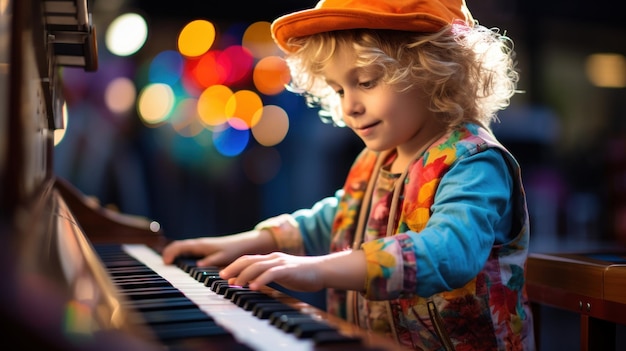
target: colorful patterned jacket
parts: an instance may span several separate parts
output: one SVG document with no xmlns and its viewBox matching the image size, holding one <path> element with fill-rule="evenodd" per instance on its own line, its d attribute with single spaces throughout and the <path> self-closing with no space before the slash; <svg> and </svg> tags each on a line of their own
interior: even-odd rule
<svg viewBox="0 0 626 351">
<path fill-rule="evenodd" d="M 399 342 L 419 350 L 534 350 L 533 323 L 525 288 L 525 269 L 529 237 L 529 221 L 519 167 L 512 155 L 485 129 L 469 124 L 445 135 L 433 144 L 409 166 L 402 178 L 394 208 L 390 208 L 389 215 L 394 220 L 385 237 L 361 243 L 363 235 L 358 223 L 359 212 L 364 204 L 369 212 L 370 205 L 366 189 L 380 165 L 379 154 L 365 149 L 357 158 L 349 174 L 334 213 L 334 219 L 330 233 L 330 253 L 352 248 L 363 249 L 367 257 L 368 271 L 367 283 L 363 293 L 328 290 L 328 311 L 336 314 L 370 329 L 388 334 Z M 411 237 L 419 234 L 429 221 L 440 181 L 448 171 L 462 160 L 492 148 L 499 150 L 505 158 L 513 181 L 513 219 L 508 242 L 494 244 L 483 267 L 475 277 L 460 287 L 426 296 L 416 295 L 417 276 L 416 248 Z M 298 222 L 291 216 L 281 216 L 262 223 L 258 227 L 271 228 L 282 250 L 290 253 L 303 254 L 302 239 L 298 237 Z M 387 287 L 395 285 L 404 286 L 402 292 Z M 379 324 L 372 322 L 384 318 L 386 323 Z"/>
</svg>

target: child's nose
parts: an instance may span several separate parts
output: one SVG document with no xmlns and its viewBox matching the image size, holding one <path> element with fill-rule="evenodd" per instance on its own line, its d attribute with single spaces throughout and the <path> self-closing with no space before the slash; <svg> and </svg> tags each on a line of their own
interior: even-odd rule
<svg viewBox="0 0 626 351">
<path fill-rule="evenodd" d="M 363 113 L 365 109 L 365 107 L 361 101 L 361 100 L 357 98 L 354 94 L 349 94 L 345 93 L 342 102 L 343 111 L 345 116 L 355 116 L 359 115 Z"/>
</svg>

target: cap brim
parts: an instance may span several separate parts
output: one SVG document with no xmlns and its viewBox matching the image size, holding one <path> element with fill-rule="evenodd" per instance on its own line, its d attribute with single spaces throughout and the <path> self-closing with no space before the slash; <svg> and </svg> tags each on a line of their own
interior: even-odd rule
<svg viewBox="0 0 626 351">
<path fill-rule="evenodd" d="M 421 32 L 436 32 L 449 23 L 443 19 L 428 13 L 392 14 L 386 14 L 354 9 L 319 8 L 317 9 L 304 10 L 280 17 L 273 22 L 271 28 L 272 35 L 279 48 L 286 52 L 294 51 L 287 44 L 288 38 L 300 37 L 330 31 L 362 28 L 399 30 Z"/>
</svg>

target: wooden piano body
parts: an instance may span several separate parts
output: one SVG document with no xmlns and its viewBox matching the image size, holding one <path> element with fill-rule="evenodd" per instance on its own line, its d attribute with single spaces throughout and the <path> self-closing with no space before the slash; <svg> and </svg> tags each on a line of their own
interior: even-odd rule
<svg viewBox="0 0 626 351">
<path fill-rule="evenodd" d="M 18 349 L 67 350 L 167 350 L 170 346 L 164 345 L 129 302 L 96 251 L 99 246 L 136 244 L 157 252 L 167 241 L 164 233 L 152 227 L 150 221 L 110 211 L 90 201 L 67 182 L 56 177 L 52 170 L 54 153 L 53 138 L 55 129 L 63 128 L 62 111 L 63 100 L 59 70 L 63 66 L 78 66 L 88 71 L 97 70 L 97 52 L 95 32 L 86 0 L 0 0 L 0 257 L 3 282 L 0 291 L 0 328 L 4 343 Z M 268 287 L 264 292 L 335 327 L 341 334 L 361 341 L 357 344 L 309 344 L 311 350 L 356 349 L 396 350 L 401 348 L 391 340 L 366 333 L 352 325 Z M 281 349 L 279 344 L 257 348 L 244 343 L 234 348 L 232 344 L 222 344 L 210 338 L 204 338 L 197 349 L 207 350 L 238 349 Z"/>
<path fill-rule="evenodd" d="M 544 305 L 574 313 L 580 317 L 580 351 L 604 351 L 617 349 L 616 339 L 617 325 L 626 325 L 626 250 L 616 248 L 618 251 L 603 251 L 549 254 L 543 253 L 532 253 L 528 261 L 528 294 L 533 304 L 537 340 L 541 333 L 550 333 L 550 327 L 542 322 L 540 305 Z M 573 337 L 569 335 L 549 335 L 556 340 Z"/>
</svg>

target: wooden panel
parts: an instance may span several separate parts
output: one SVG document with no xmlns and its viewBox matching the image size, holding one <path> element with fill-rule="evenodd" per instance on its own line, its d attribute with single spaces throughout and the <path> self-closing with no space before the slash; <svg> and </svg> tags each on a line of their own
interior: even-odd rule
<svg viewBox="0 0 626 351">
<path fill-rule="evenodd" d="M 626 304 L 626 264 L 620 264 L 618 265 L 612 265 L 607 268 L 605 274 L 605 278 L 604 282 L 605 288 L 605 298 L 606 300 L 624 304 Z"/>
<path fill-rule="evenodd" d="M 100 206 L 97 202 L 83 194 L 69 182 L 59 177 L 55 177 L 55 187 L 63 197 L 73 215 L 77 219 L 90 242 L 95 244 L 108 243 L 142 243 L 160 251 L 168 242 L 159 224 L 146 218 L 117 212 Z"/>
<path fill-rule="evenodd" d="M 562 289 L 573 294 L 578 294 L 599 299 L 603 298 L 603 277 L 606 266 L 583 258 L 579 259 L 575 259 L 566 255 L 530 254 L 527 264 L 527 278 L 529 282 L 534 285 L 543 285 L 558 289 Z"/>
<path fill-rule="evenodd" d="M 541 317 L 537 305 L 545 305 L 578 313 L 580 317 L 580 351 L 602 351 L 615 349 L 615 324 L 626 324 L 626 255 L 622 253 L 572 253 L 570 254 L 530 254 L 527 264 L 527 290 L 529 298 L 533 306 L 533 312 L 537 313 L 535 323 L 535 332 L 538 337 L 542 328 L 540 324 Z"/>
</svg>

